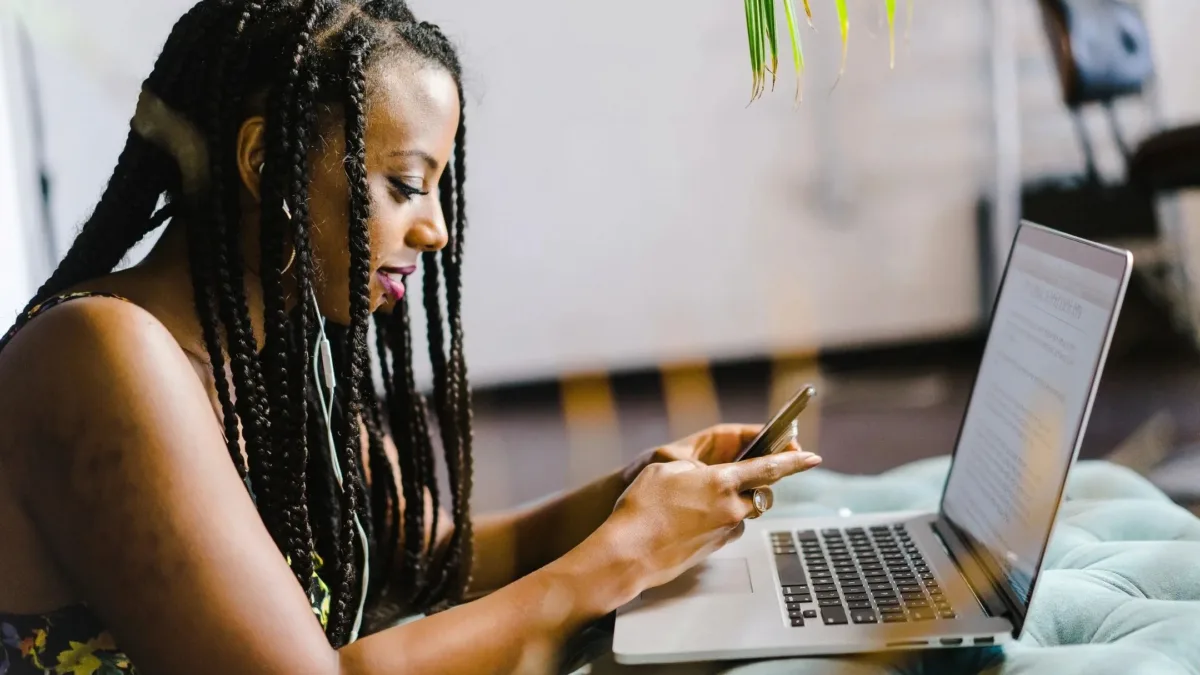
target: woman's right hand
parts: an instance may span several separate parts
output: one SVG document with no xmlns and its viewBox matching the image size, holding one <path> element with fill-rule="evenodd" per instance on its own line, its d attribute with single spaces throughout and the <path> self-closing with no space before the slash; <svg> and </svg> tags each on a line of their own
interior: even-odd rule
<svg viewBox="0 0 1200 675">
<path fill-rule="evenodd" d="M 783 478 L 817 466 L 821 460 L 819 456 L 797 450 L 787 450 L 776 454 L 739 462 L 709 466 L 694 460 L 650 464 L 641 471 L 618 501 L 611 516 L 600 529 L 607 530 L 607 540 L 621 547 L 628 558 L 639 562 L 637 592 L 667 583 L 697 564 L 710 554 L 741 535 L 745 519 L 758 513 L 751 500 L 752 490 L 772 485 Z"/>
</svg>

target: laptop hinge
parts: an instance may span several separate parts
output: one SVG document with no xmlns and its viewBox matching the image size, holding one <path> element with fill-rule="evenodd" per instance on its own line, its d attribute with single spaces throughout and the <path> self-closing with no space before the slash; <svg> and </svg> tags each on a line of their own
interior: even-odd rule
<svg viewBox="0 0 1200 675">
<path fill-rule="evenodd" d="M 969 544 L 960 537 L 951 523 L 940 515 L 931 525 L 936 535 L 940 538 L 948 553 L 960 571 L 983 608 L 990 616 L 999 617 L 1016 618 L 1015 614 L 998 589 L 997 582 L 972 553 Z"/>
</svg>

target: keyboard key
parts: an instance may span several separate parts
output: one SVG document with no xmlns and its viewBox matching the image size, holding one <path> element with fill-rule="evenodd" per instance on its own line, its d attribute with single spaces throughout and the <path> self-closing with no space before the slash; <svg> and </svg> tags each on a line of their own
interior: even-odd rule
<svg viewBox="0 0 1200 675">
<path fill-rule="evenodd" d="M 822 600 L 832 598 L 836 599 L 840 597 L 839 591 L 823 591 L 817 593 L 816 596 L 818 600 Z"/>
<path fill-rule="evenodd" d="M 872 624 L 877 623 L 877 618 L 875 612 L 869 609 L 851 610 L 851 619 L 856 624 Z"/>
<path fill-rule="evenodd" d="M 938 613 L 941 619 L 954 619 L 958 617 L 954 611 L 943 611 Z"/>
<path fill-rule="evenodd" d="M 803 615 L 804 618 L 817 618 L 817 610 L 813 609 L 804 610 Z"/>
<path fill-rule="evenodd" d="M 783 591 L 786 594 L 800 594 L 807 593 L 808 589 L 807 584 L 799 584 L 797 585 L 792 585 L 784 586 Z"/>
<path fill-rule="evenodd" d="M 906 616 L 902 613 L 897 614 L 883 614 L 881 615 L 883 623 L 895 623 L 906 622 L 907 620 Z"/>
<path fill-rule="evenodd" d="M 852 589 L 863 589 L 863 581 L 860 579 L 849 580 L 841 581 L 842 588 L 847 590 Z"/>
<path fill-rule="evenodd" d="M 917 564 L 919 565 L 914 565 L 915 572 L 923 574 L 931 572 L 927 565 L 923 565 Z"/>
<path fill-rule="evenodd" d="M 848 623 L 845 611 L 841 606 L 830 606 L 822 609 L 821 612 L 822 620 L 825 625 L 839 625 Z"/>
<path fill-rule="evenodd" d="M 923 609 L 919 609 L 910 612 L 910 616 L 917 621 L 931 620 L 935 618 L 935 614 L 931 610 Z"/>
<path fill-rule="evenodd" d="M 871 582 L 868 586 L 873 590 L 884 590 L 889 591 L 893 590 L 893 586 L 889 582 L 885 581 Z"/>
<path fill-rule="evenodd" d="M 831 579 L 832 575 L 829 571 L 817 571 L 810 574 L 815 583 L 818 579 Z"/>
<path fill-rule="evenodd" d="M 930 579 L 924 581 L 924 585 L 930 589 L 936 589 L 940 590 L 939 584 L 936 580 Z"/>
<path fill-rule="evenodd" d="M 801 627 L 805 626 L 803 618 L 790 618 L 792 628 L 793 627 Z"/>
<path fill-rule="evenodd" d="M 829 528 L 821 530 L 821 535 L 825 537 L 836 536 L 841 536 L 841 530 L 837 528 Z"/>
<path fill-rule="evenodd" d="M 900 609 L 900 602 L 895 598 L 875 598 L 875 604 L 881 608 L 894 608 L 898 610 Z"/>
<path fill-rule="evenodd" d="M 797 539 L 804 541 L 813 541 L 817 540 L 818 536 L 816 532 L 812 530 L 807 530 L 803 531 L 796 532 Z"/>
<path fill-rule="evenodd" d="M 795 602 L 786 603 L 786 608 L 789 612 L 799 610 L 801 609 L 801 603 Z"/>
<path fill-rule="evenodd" d="M 828 599 L 822 599 L 818 601 L 818 606 L 823 607 L 841 607 L 841 600 L 838 598 L 830 598 Z"/>
<path fill-rule="evenodd" d="M 801 560 L 794 554 L 787 555 L 775 555 L 775 563 L 779 576 L 781 586 L 807 585 L 807 581 Z"/>
<path fill-rule="evenodd" d="M 836 590 L 836 584 L 830 582 L 826 583 L 814 583 L 813 590 L 818 592 L 823 591 Z"/>
<path fill-rule="evenodd" d="M 789 617 L 794 619 L 797 618 L 802 618 L 803 613 L 799 610 L 795 610 L 788 613 Z"/>
<path fill-rule="evenodd" d="M 848 601 L 847 606 L 850 610 L 863 609 L 868 609 L 872 607 L 871 603 L 862 599 L 857 601 Z"/>
<path fill-rule="evenodd" d="M 897 584 L 897 590 L 904 595 L 913 594 L 919 597 L 923 596 L 920 586 L 912 584 L 898 583 Z"/>
<path fill-rule="evenodd" d="M 919 574 L 920 578 L 927 580 L 934 580 L 934 575 L 927 571 Z"/>
<path fill-rule="evenodd" d="M 812 603 L 812 596 L 809 594 L 792 594 L 785 596 L 785 602 L 792 603 Z"/>
<path fill-rule="evenodd" d="M 907 592 L 901 591 L 901 596 L 905 601 L 914 600 L 924 600 L 924 594 L 917 592 Z"/>
<path fill-rule="evenodd" d="M 867 594 L 863 593 L 850 593 L 845 596 L 848 601 L 864 601 L 868 598 Z"/>
<path fill-rule="evenodd" d="M 849 535 L 865 535 L 865 528 L 857 527 L 855 528 L 849 528 L 845 531 Z"/>
<path fill-rule="evenodd" d="M 876 599 L 883 598 L 897 598 L 895 591 L 890 589 L 872 589 L 872 594 Z"/>
</svg>

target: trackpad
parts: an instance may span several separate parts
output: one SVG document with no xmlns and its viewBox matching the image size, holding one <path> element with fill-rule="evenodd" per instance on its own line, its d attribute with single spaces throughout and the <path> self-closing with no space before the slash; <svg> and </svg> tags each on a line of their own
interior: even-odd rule
<svg viewBox="0 0 1200 675">
<path fill-rule="evenodd" d="M 659 587 L 645 591 L 642 595 L 643 600 L 651 602 L 683 597 L 720 594 L 748 594 L 753 592 L 746 558 L 731 558 L 729 559 L 711 559 L 690 570 L 671 582 Z"/>
</svg>

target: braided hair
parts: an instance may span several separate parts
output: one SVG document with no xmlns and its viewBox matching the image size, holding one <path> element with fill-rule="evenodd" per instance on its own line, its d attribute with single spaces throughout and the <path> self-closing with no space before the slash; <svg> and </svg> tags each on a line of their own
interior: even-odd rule
<svg viewBox="0 0 1200 675">
<path fill-rule="evenodd" d="M 465 116 L 457 129 L 453 159 L 438 185 L 451 240 L 442 252 L 423 254 L 425 308 L 434 381 L 432 405 L 415 386 L 408 303 L 402 301 L 390 314 L 371 314 L 368 288 L 371 254 L 368 227 L 371 205 L 364 162 L 368 79 L 375 64 L 399 56 L 423 59 L 451 73 L 463 103 L 460 65 L 453 46 L 435 25 L 417 21 L 402 0 L 200 0 L 175 26 L 143 87 L 196 127 L 208 148 L 208 182 L 202 199 L 187 199 L 177 159 L 132 131 L 102 197 L 60 265 L 29 303 L 31 307 L 80 283 L 111 272 L 133 245 L 168 220 L 178 217 L 185 224 L 195 305 L 213 375 L 228 451 L 276 545 L 286 557 L 300 585 L 312 593 L 318 563 L 331 581 L 332 602 L 325 632 L 335 648 L 347 643 L 359 601 L 360 565 L 353 522 L 356 515 L 368 531 L 372 567 L 389 571 L 402 538 L 401 588 L 387 588 L 388 574 L 373 574 L 365 601 L 373 616 L 387 616 L 384 593 L 416 611 L 436 611 L 461 601 L 470 581 L 472 534 L 468 508 L 472 489 L 470 396 L 464 359 L 461 303 L 465 165 Z M 319 314 L 311 292 L 314 274 L 309 207 L 310 151 L 320 140 L 318 109 L 336 103 L 345 111 L 346 171 L 349 187 L 350 325 L 328 328 L 338 375 L 332 429 L 339 468 L 324 451 L 325 419 L 312 412 L 318 401 L 310 361 Z M 261 188 L 261 277 L 266 341 L 260 353 L 252 328 L 244 285 L 235 136 L 250 106 L 265 107 L 265 160 Z M 442 559 L 426 543 L 425 494 L 434 502 L 433 531 L 442 497 L 438 488 L 435 445 L 441 445 L 449 479 L 453 532 Z M 383 441 L 389 431 L 399 449 L 399 486 Z M 283 281 L 290 266 L 297 306 L 289 309 Z M 382 374 L 383 391 L 377 393 L 372 375 L 372 351 Z M 344 488 L 335 487 L 335 467 L 344 474 Z M 289 246 L 296 253 L 286 262 L 283 253 Z M 367 438 L 364 468 L 362 439 Z"/>
</svg>

